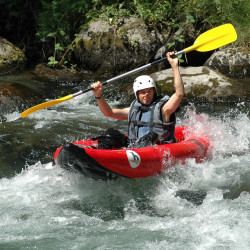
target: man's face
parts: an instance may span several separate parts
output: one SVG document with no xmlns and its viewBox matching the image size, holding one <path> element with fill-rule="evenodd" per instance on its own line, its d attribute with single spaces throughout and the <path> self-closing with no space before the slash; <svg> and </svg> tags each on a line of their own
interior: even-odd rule
<svg viewBox="0 0 250 250">
<path fill-rule="evenodd" d="M 141 103 L 145 105 L 150 105 L 153 100 L 155 91 L 156 90 L 152 87 L 153 88 L 148 88 L 141 90 L 138 91 L 138 98 Z"/>
</svg>

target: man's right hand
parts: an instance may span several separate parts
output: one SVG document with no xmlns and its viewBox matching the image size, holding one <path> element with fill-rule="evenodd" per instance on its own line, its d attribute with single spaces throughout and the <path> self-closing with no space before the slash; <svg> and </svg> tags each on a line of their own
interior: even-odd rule
<svg viewBox="0 0 250 250">
<path fill-rule="evenodd" d="M 96 82 L 92 84 L 91 83 L 91 87 L 94 89 L 92 90 L 95 96 L 95 97 L 99 97 L 103 95 L 102 94 L 103 87 L 100 81 L 98 81 Z"/>
</svg>

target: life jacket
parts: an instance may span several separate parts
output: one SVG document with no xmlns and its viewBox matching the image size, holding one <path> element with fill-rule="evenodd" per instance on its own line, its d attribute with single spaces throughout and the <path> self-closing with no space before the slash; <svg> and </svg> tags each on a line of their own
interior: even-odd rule
<svg viewBox="0 0 250 250">
<path fill-rule="evenodd" d="M 158 138 L 161 144 L 167 143 L 175 141 L 175 128 L 176 120 L 175 113 L 171 114 L 169 123 L 164 123 L 162 118 L 161 111 L 162 106 L 169 100 L 169 96 L 163 96 L 165 97 L 160 96 L 148 106 L 142 104 L 137 100 L 133 101 L 130 107 L 129 114 L 129 118 L 128 137 L 131 143 L 135 142 L 143 136 L 150 132 L 154 132 L 158 134 Z"/>
</svg>

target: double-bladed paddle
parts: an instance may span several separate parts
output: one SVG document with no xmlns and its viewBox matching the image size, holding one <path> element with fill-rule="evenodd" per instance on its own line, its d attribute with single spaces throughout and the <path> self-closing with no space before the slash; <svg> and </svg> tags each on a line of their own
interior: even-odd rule
<svg viewBox="0 0 250 250">
<path fill-rule="evenodd" d="M 194 50 L 201 52 L 211 51 L 225 45 L 235 41 L 237 39 L 237 35 L 235 30 L 232 24 L 225 24 L 207 31 L 200 35 L 195 41 L 193 45 L 180 51 L 175 53 L 173 56 L 177 56 L 181 54 L 187 53 Z M 68 95 L 59 99 L 54 100 L 46 102 L 40 104 L 30 108 L 21 113 L 21 117 L 23 118 L 27 116 L 36 111 L 50 107 L 71 99 L 92 90 L 92 88 L 88 88 L 88 89 L 77 92 L 78 93 Z M 147 68 L 167 60 L 167 56 L 158 60 L 135 69 L 128 72 L 115 77 L 106 81 L 102 82 L 102 85 L 105 85 L 121 79 L 143 70 Z"/>
</svg>

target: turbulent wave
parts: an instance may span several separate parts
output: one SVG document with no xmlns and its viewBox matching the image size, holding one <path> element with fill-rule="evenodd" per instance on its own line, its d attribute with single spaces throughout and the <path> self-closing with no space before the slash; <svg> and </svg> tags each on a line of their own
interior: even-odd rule
<svg viewBox="0 0 250 250">
<path fill-rule="evenodd" d="M 19 165 L 11 177 L 2 175 L 0 182 L 0 249 L 27 248 L 54 249 L 58 248 L 71 249 L 216 249 L 224 248 L 239 249 L 249 249 L 250 217 L 249 209 L 250 203 L 250 125 L 248 113 L 230 109 L 226 112 L 209 113 L 197 111 L 194 105 L 190 105 L 179 114 L 178 124 L 187 126 L 187 134 L 197 133 L 210 138 L 212 155 L 210 159 L 198 164 L 191 160 L 185 165 L 178 165 L 165 171 L 162 175 L 135 180 L 121 178 L 115 181 L 97 181 L 74 174 L 66 172 L 53 164 L 52 157 L 56 148 L 66 141 L 102 132 L 105 127 L 115 127 L 126 132 L 126 124 L 108 119 L 104 120 L 97 107 L 89 102 L 90 96 L 77 99 L 50 109 L 37 112 L 26 119 L 20 119 L 18 113 L 6 114 L 6 121 L 0 124 L 2 144 L 20 153 L 14 154 L 2 149 L 2 170 L 14 168 Z M 19 143 L 13 146 L 9 134 L 14 134 Z M 18 158 L 26 154 L 26 159 L 18 162 Z"/>
</svg>

